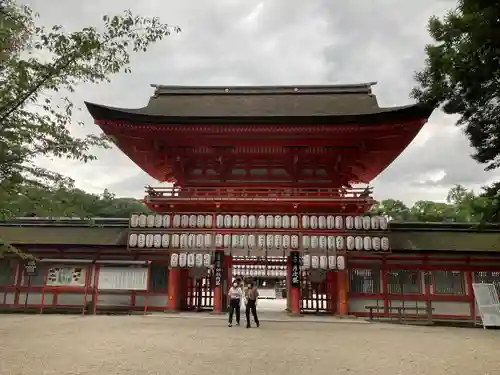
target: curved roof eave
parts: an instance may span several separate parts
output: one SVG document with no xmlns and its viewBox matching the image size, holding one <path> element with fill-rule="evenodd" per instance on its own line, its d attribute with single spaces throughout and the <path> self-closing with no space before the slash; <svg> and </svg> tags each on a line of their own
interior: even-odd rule
<svg viewBox="0 0 500 375">
<path fill-rule="evenodd" d="M 397 107 L 381 108 L 372 112 L 331 115 L 320 115 L 290 116 L 206 116 L 170 116 L 148 113 L 148 107 L 136 109 L 129 109 L 106 106 L 88 102 L 84 102 L 93 119 L 97 121 L 118 121 L 130 123 L 165 124 L 173 124 L 177 125 L 186 124 L 231 124 L 235 125 L 242 124 L 249 124 L 258 125 L 287 123 L 291 125 L 296 124 L 325 125 L 357 123 L 355 124 L 375 124 L 387 122 L 403 122 L 421 119 L 427 119 L 432 113 L 434 108 L 424 104 L 415 104 Z"/>
</svg>

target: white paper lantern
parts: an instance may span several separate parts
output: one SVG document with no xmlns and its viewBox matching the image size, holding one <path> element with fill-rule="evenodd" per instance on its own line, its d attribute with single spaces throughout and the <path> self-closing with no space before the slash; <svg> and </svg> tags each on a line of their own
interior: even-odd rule
<svg viewBox="0 0 500 375">
<path fill-rule="evenodd" d="M 232 219 L 231 215 L 227 214 L 224 217 L 224 227 L 227 228 L 231 228 L 232 220 Z"/>
<path fill-rule="evenodd" d="M 363 250 L 363 238 L 360 236 L 356 236 L 355 239 L 355 246 L 356 250 L 360 251 Z"/>
<path fill-rule="evenodd" d="M 310 216 L 309 221 L 309 225 L 311 229 L 317 229 L 318 227 L 318 217 L 313 215 L 314 216 Z"/>
<path fill-rule="evenodd" d="M 153 238 L 153 247 L 157 248 L 161 248 L 162 238 L 161 234 L 155 234 Z"/>
<path fill-rule="evenodd" d="M 371 225 L 370 225 L 373 230 L 378 230 L 379 228 L 379 220 L 378 216 L 374 216 L 372 217 L 371 218 Z"/>
<path fill-rule="evenodd" d="M 187 254 L 187 266 L 190 268 L 194 267 L 195 263 L 195 257 L 194 253 L 191 253 Z"/>
<path fill-rule="evenodd" d="M 290 248 L 290 235 L 283 235 L 282 241 L 282 245 L 284 249 L 286 249 Z"/>
<path fill-rule="evenodd" d="M 162 248 L 168 248 L 170 244 L 170 235 L 168 234 L 163 234 L 162 237 Z"/>
<path fill-rule="evenodd" d="M 257 228 L 265 228 L 266 224 L 266 219 L 264 215 L 259 215 L 257 218 Z"/>
<path fill-rule="evenodd" d="M 207 253 L 203 255 L 203 263 L 204 267 L 209 267 L 211 264 L 211 255 Z"/>
<path fill-rule="evenodd" d="M 219 228 L 223 228 L 224 224 L 224 216 L 222 215 L 217 215 L 216 218 L 216 227 Z"/>
<path fill-rule="evenodd" d="M 129 235 L 129 238 L 128 243 L 129 247 L 136 247 L 138 242 L 138 238 L 137 234 L 133 233 Z"/>
<path fill-rule="evenodd" d="M 372 247 L 374 251 L 379 251 L 381 247 L 381 242 L 379 237 L 372 237 Z"/>
<path fill-rule="evenodd" d="M 381 240 L 381 247 L 383 251 L 388 251 L 390 247 L 389 244 L 389 238 L 387 237 L 382 237 Z"/>
<path fill-rule="evenodd" d="M 170 266 L 174 268 L 178 267 L 179 263 L 179 254 L 175 253 L 172 253 L 170 257 Z"/>
<path fill-rule="evenodd" d="M 303 235 L 302 238 L 302 248 L 305 249 L 309 249 L 311 244 L 311 241 L 310 236 L 306 235 Z"/>
<path fill-rule="evenodd" d="M 141 233 L 141 234 L 138 235 L 138 239 L 137 246 L 141 248 L 145 246 L 146 242 L 146 235 Z"/>
<path fill-rule="evenodd" d="M 299 245 L 299 239 L 298 235 L 291 235 L 290 240 L 292 250 L 293 249 L 298 249 Z"/>
<path fill-rule="evenodd" d="M 345 240 L 343 236 L 337 236 L 335 237 L 336 245 L 336 249 L 339 250 L 343 250 L 345 247 Z"/>
<path fill-rule="evenodd" d="M 181 224 L 181 216 L 179 215 L 174 215 L 173 221 L 173 225 L 171 225 L 175 228 L 179 228 Z"/>
<path fill-rule="evenodd" d="M 322 269 L 327 269 L 328 267 L 328 260 L 327 256 L 320 256 L 319 259 L 319 267 Z"/>
<path fill-rule="evenodd" d="M 382 216 L 380 216 L 379 219 L 379 228 L 382 230 L 387 230 L 388 228 L 388 222 L 386 218 Z"/>
<path fill-rule="evenodd" d="M 241 234 L 239 236 L 239 244 L 240 248 L 245 249 L 247 248 L 247 235 Z"/>
<path fill-rule="evenodd" d="M 285 214 L 282 218 L 282 227 L 286 229 L 290 228 L 290 216 L 286 215 Z"/>
<path fill-rule="evenodd" d="M 266 218 L 266 228 L 273 228 L 274 226 L 274 217 L 271 215 L 267 215 Z"/>
<path fill-rule="evenodd" d="M 202 248 L 204 244 L 204 235 L 200 233 L 196 235 L 196 248 Z"/>
<path fill-rule="evenodd" d="M 311 247 L 313 249 L 317 249 L 319 245 L 319 240 L 318 236 L 312 236 L 310 237 L 311 241 L 310 239 Z"/>
<path fill-rule="evenodd" d="M 354 218 L 351 216 L 347 216 L 345 219 L 345 221 L 346 229 L 351 230 L 354 228 Z"/>
<path fill-rule="evenodd" d="M 256 247 L 256 236 L 254 234 L 250 234 L 249 236 L 248 234 L 248 246 L 251 250 L 252 249 Z"/>
<path fill-rule="evenodd" d="M 325 229 L 327 227 L 327 223 L 326 218 L 325 216 L 319 216 L 318 219 L 318 225 L 319 229 Z"/>
<path fill-rule="evenodd" d="M 346 244 L 347 250 L 354 250 L 355 246 L 355 241 L 353 236 L 348 236 L 346 239 Z"/>
<path fill-rule="evenodd" d="M 326 219 L 326 224 L 328 229 L 334 229 L 335 227 L 335 217 L 332 215 L 328 215 Z"/>
<path fill-rule="evenodd" d="M 307 229 L 309 229 L 310 221 L 310 219 L 308 215 L 303 215 L 302 218 L 302 228 Z"/>
<path fill-rule="evenodd" d="M 305 269 L 309 269 L 310 267 L 311 260 L 310 259 L 310 255 L 308 254 L 304 254 L 302 258 L 303 264 L 303 268 Z"/>
<path fill-rule="evenodd" d="M 266 244 L 266 236 L 263 234 L 259 234 L 258 237 L 258 248 L 260 249 L 264 249 Z"/>
<path fill-rule="evenodd" d="M 325 236 L 319 236 L 319 248 L 323 250 L 326 250 L 327 248 L 327 237 Z"/>
<path fill-rule="evenodd" d="M 180 235 L 180 248 L 182 249 L 187 247 L 188 243 L 188 234 L 184 233 Z"/>
<path fill-rule="evenodd" d="M 165 228 L 169 228 L 171 225 L 171 215 L 163 215 L 162 222 L 162 226 Z"/>
<path fill-rule="evenodd" d="M 368 251 L 371 250 L 371 246 L 372 242 L 371 237 L 367 236 L 366 235 L 363 239 L 363 246 L 364 250 Z"/>
<path fill-rule="evenodd" d="M 336 216 L 335 219 L 335 229 L 343 229 L 344 225 L 344 220 L 342 216 Z"/>
<path fill-rule="evenodd" d="M 173 234 L 171 240 L 171 244 L 173 248 L 179 248 L 180 244 L 180 238 L 179 234 Z"/>
<path fill-rule="evenodd" d="M 256 219 L 255 215 L 249 215 L 248 218 L 248 227 L 253 229 L 254 228 L 256 227 Z"/>
<path fill-rule="evenodd" d="M 132 214 L 130 218 L 130 227 L 134 227 L 133 228 L 138 226 L 139 219 L 139 215 L 135 214 Z"/>
<path fill-rule="evenodd" d="M 328 268 L 331 269 L 336 269 L 336 256 L 332 255 L 331 255 L 329 256 L 328 257 Z"/>
<path fill-rule="evenodd" d="M 212 228 L 213 222 L 213 215 L 205 215 L 205 222 L 204 224 L 205 228 Z"/>
<path fill-rule="evenodd" d="M 272 234 L 268 234 L 266 237 L 266 248 L 268 249 L 272 249 L 274 246 L 274 236 Z"/>
<path fill-rule="evenodd" d="M 294 215 L 290 217 L 290 227 L 293 229 L 297 229 L 299 226 L 299 221 L 298 216 Z"/>
<path fill-rule="evenodd" d="M 203 254 L 199 253 L 198 252 L 195 256 L 195 263 L 196 267 L 202 267 L 203 265 Z"/>
<path fill-rule="evenodd" d="M 192 249 L 196 247 L 196 235 L 192 233 L 188 235 L 188 239 L 187 246 L 189 249 Z"/>
<path fill-rule="evenodd" d="M 229 234 L 225 234 L 223 238 L 223 247 L 225 248 L 229 248 L 231 245 L 231 236 Z"/>
<path fill-rule="evenodd" d="M 147 215 L 147 219 L 146 224 L 147 227 L 154 227 L 155 223 L 155 215 L 149 214 L 151 215 Z"/>
<path fill-rule="evenodd" d="M 343 256 L 338 256 L 337 259 L 337 269 L 340 270 L 345 270 L 345 257 Z"/>
<path fill-rule="evenodd" d="M 354 219 L 354 228 L 357 230 L 361 230 L 363 226 L 362 223 L 362 217 L 359 216 L 355 216 Z"/>
<path fill-rule="evenodd" d="M 274 215 L 274 228 L 278 228 L 278 229 L 282 227 L 282 217 L 280 215 L 276 215 L 275 217 Z"/>
<path fill-rule="evenodd" d="M 281 249 L 282 245 L 282 236 L 278 234 L 277 234 L 275 235 L 274 236 L 274 244 L 275 248 L 280 249 Z"/>
<path fill-rule="evenodd" d="M 362 224 L 363 230 L 369 230 L 371 227 L 371 218 L 368 216 L 363 216 L 362 220 Z"/>
<path fill-rule="evenodd" d="M 327 239 L 327 248 L 330 250 L 332 250 L 336 248 L 335 240 L 335 236 L 328 236 Z"/>
<path fill-rule="evenodd" d="M 139 214 L 138 222 L 138 226 L 141 227 L 146 227 L 147 221 L 147 216 L 145 214 L 141 214 L 140 216 Z"/>
<path fill-rule="evenodd" d="M 161 227 L 162 227 L 162 215 L 158 215 L 160 214 L 156 215 L 155 214 L 154 221 L 154 226 L 158 228 Z"/>
<path fill-rule="evenodd" d="M 196 228 L 197 224 L 197 215 L 190 215 L 188 221 L 188 226 L 191 228 Z"/>
<path fill-rule="evenodd" d="M 146 237 L 145 243 L 145 247 L 150 248 L 152 248 L 154 244 L 154 235 L 152 234 L 147 234 Z"/>
<path fill-rule="evenodd" d="M 246 215 L 242 215 L 240 218 L 240 227 L 244 229 L 248 227 L 248 216 Z"/>
<path fill-rule="evenodd" d="M 239 235 L 235 234 L 234 233 L 231 237 L 231 244 L 233 248 L 239 248 L 240 246 L 239 239 Z"/>
<path fill-rule="evenodd" d="M 232 218 L 232 227 L 235 228 L 239 228 L 240 226 L 240 219 L 239 215 L 233 215 Z"/>
<path fill-rule="evenodd" d="M 204 228 L 205 220 L 205 216 L 200 214 L 201 215 L 197 215 L 196 222 L 197 229 L 198 228 Z"/>
<path fill-rule="evenodd" d="M 210 233 L 206 233 L 204 236 L 204 246 L 208 249 L 210 249 L 212 246 L 212 241 L 213 235 Z"/>
<path fill-rule="evenodd" d="M 189 216 L 185 214 L 181 216 L 181 227 L 184 228 L 188 228 L 189 226 Z"/>
<path fill-rule="evenodd" d="M 179 256 L 179 266 L 182 267 L 186 267 L 187 263 L 187 254 L 185 253 L 181 253 Z"/>
<path fill-rule="evenodd" d="M 215 246 L 216 248 L 220 248 L 223 247 L 223 235 L 221 234 L 216 234 L 215 241 Z"/>
<path fill-rule="evenodd" d="M 311 268 L 316 269 L 319 267 L 319 258 L 320 257 L 312 255 L 314 256 L 311 256 Z"/>
</svg>

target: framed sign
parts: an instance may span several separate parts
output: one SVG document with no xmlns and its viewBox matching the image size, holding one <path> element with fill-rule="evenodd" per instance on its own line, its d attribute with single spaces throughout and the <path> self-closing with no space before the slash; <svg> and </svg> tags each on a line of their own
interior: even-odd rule
<svg viewBox="0 0 500 375">
<path fill-rule="evenodd" d="M 298 288 L 300 285 L 300 257 L 299 252 L 292 252 L 290 253 L 291 259 L 291 286 L 294 288 Z"/>
<path fill-rule="evenodd" d="M 36 276 L 37 274 L 37 265 L 35 261 L 28 261 L 25 265 L 25 273 L 27 277 Z"/>
<path fill-rule="evenodd" d="M 216 251 L 214 255 L 214 268 L 215 286 L 217 287 L 221 285 L 222 281 L 223 264 L 224 252 L 220 251 Z"/>
</svg>

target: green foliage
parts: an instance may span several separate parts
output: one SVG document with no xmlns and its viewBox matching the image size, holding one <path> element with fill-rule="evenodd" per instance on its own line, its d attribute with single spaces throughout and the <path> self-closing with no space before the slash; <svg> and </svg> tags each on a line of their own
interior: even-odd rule
<svg viewBox="0 0 500 375">
<path fill-rule="evenodd" d="M 411 96 L 421 102 L 442 107 L 445 113 L 460 116 L 457 125 L 462 126 L 472 146 L 475 150 L 474 159 L 486 165 L 487 170 L 500 168 L 500 0 L 459 0 L 456 8 L 451 10 L 443 18 L 431 17 L 428 24 L 429 33 L 434 40 L 433 44 L 426 46 L 426 61 L 424 69 L 414 75 L 418 85 L 411 91 Z M 483 201 L 479 204 L 486 207 L 484 214 L 487 220 L 499 222 L 500 210 L 500 184 L 494 184 L 484 190 Z"/>
<path fill-rule="evenodd" d="M 76 136 L 71 126 L 83 125 L 73 119 L 78 106 L 73 103 L 68 95 L 75 91 L 78 84 L 108 82 L 113 74 L 130 72 L 130 53 L 147 51 L 150 45 L 180 29 L 160 22 L 159 17 L 149 18 L 134 16 L 129 10 L 118 16 L 103 16 L 103 27 L 87 27 L 79 31 L 68 33 L 58 24 L 48 29 L 37 25 L 37 16 L 27 7 L 18 5 L 15 0 L 3 0 L 0 6 L 0 200 L 4 201 L 19 194 L 19 198 L 28 196 L 35 201 L 41 198 L 39 210 L 49 212 L 73 210 L 72 206 L 55 206 L 36 195 L 41 191 L 55 192 L 74 189 L 72 181 L 57 173 L 38 167 L 35 162 L 37 157 L 64 158 L 85 162 L 96 159 L 91 151 L 95 147 L 108 147 L 110 141 L 102 135 L 89 135 L 80 138 Z M 1 216 L 5 217 L 14 212 L 3 203 Z"/>
<path fill-rule="evenodd" d="M 468 222 L 472 223 L 489 222 L 499 222 L 498 216 L 494 216 L 495 211 L 491 199 L 481 195 L 475 195 L 473 191 L 469 191 L 459 184 L 448 191 L 447 202 L 417 201 L 412 207 L 408 207 L 401 201 L 389 199 L 378 202 L 371 210 L 371 214 L 385 215 L 395 220 L 400 221 L 435 222 Z"/>
</svg>

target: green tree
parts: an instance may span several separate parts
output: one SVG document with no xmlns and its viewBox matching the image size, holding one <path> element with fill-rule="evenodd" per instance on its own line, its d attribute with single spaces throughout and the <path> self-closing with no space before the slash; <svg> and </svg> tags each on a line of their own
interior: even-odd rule
<svg viewBox="0 0 500 375">
<path fill-rule="evenodd" d="M 456 8 L 452 9 L 443 18 L 431 17 L 428 24 L 428 29 L 435 43 L 426 46 L 426 61 L 424 69 L 415 75 L 417 86 L 411 91 L 411 96 L 421 102 L 442 107 L 445 113 L 460 116 L 457 125 L 462 126 L 471 144 L 475 150 L 474 159 L 486 165 L 487 171 L 500 167 L 500 28 L 498 18 L 500 11 L 500 0 L 459 0 Z M 483 219 L 492 220 L 494 216 L 498 218 L 500 207 L 498 199 L 491 198 L 500 193 L 491 190 L 500 187 L 497 183 L 484 190 L 483 198 L 490 200 L 488 204 L 490 208 L 497 207 L 496 214 L 494 209 Z"/>
<path fill-rule="evenodd" d="M 74 112 L 77 108 L 69 97 L 79 83 L 96 83 L 107 82 L 114 73 L 130 73 L 130 53 L 146 51 L 149 46 L 174 32 L 179 32 L 178 28 L 160 22 L 159 17 L 149 18 L 134 16 L 129 10 L 118 16 L 104 16 L 102 28 L 87 27 L 79 31 L 67 33 L 58 24 L 49 29 L 36 25 L 37 17 L 28 7 L 19 6 L 14 0 L 4 0 L 0 8 L 0 183 L 0 212 L 4 218 L 12 216 L 11 205 L 4 199 L 18 195 L 25 205 L 27 199 L 39 199 L 38 191 L 34 192 L 31 188 L 42 187 L 55 192 L 62 188 L 73 189 L 72 181 L 52 171 L 36 166 L 35 157 L 67 158 L 86 162 L 95 158 L 92 152 L 92 147 L 108 147 L 108 140 L 103 136 L 90 135 L 80 138 L 74 136 L 68 124 L 79 125 L 74 120 Z M 69 206 L 56 206 L 44 201 L 43 205 L 50 212 L 60 212 L 62 217 Z M 72 206 L 71 211 L 77 208 Z"/>
<path fill-rule="evenodd" d="M 410 210 L 402 201 L 398 200 L 390 199 L 386 199 L 379 202 L 371 209 L 371 213 L 377 215 L 382 215 L 387 216 L 393 220 L 400 221 L 406 221 L 411 220 Z"/>
</svg>

